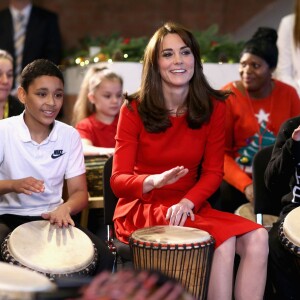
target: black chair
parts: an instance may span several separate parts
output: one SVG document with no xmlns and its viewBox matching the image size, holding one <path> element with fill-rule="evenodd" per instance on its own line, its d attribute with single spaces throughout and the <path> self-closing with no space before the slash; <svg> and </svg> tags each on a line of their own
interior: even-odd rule
<svg viewBox="0 0 300 300">
<path fill-rule="evenodd" d="M 107 238 L 106 242 L 109 248 L 116 258 L 114 268 L 116 272 L 117 265 L 122 265 L 122 267 L 132 267 L 132 258 L 131 251 L 129 245 L 121 242 L 115 237 L 113 218 L 114 212 L 118 199 L 113 192 L 110 185 L 110 179 L 112 171 L 113 157 L 112 155 L 105 163 L 103 170 L 103 188 L 104 210 L 104 223 L 107 228 Z"/>
<path fill-rule="evenodd" d="M 263 224 L 263 215 L 266 214 L 278 216 L 280 212 L 281 208 L 281 200 L 282 194 L 275 194 L 270 192 L 265 185 L 264 176 L 265 171 L 272 154 L 273 146 L 268 146 L 258 151 L 254 157 L 253 162 L 253 177 L 254 199 L 254 212 L 256 216 L 256 220 L 258 224 Z"/>
</svg>

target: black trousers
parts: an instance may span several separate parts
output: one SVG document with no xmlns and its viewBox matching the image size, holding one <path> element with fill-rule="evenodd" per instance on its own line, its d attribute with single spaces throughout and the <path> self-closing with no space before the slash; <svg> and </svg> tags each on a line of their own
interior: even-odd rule
<svg viewBox="0 0 300 300">
<path fill-rule="evenodd" d="M 82 227 L 76 223 L 76 227 L 80 229 L 89 236 L 89 237 L 94 244 L 98 252 L 98 262 L 96 267 L 95 274 L 96 274 L 104 270 L 112 271 L 113 267 L 114 259 L 114 255 L 110 252 L 108 248 L 102 240 L 88 230 Z M 31 221 L 44 220 L 40 217 L 11 215 L 7 214 L 5 215 L 0 215 L 0 243 L 1 245 L 8 234 L 14 230 L 18 226 Z M 0 260 L 2 260 L 2 257 L 0 257 Z M 34 250 L 34 245 L 33 248 Z"/>
</svg>

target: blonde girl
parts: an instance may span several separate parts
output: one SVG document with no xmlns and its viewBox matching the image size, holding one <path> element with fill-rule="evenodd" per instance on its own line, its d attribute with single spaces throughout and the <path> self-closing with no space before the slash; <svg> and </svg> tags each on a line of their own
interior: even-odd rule
<svg viewBox="0 0 300 300">
<path fill-rule="evenodd" d="M 0 49 L 0 119 L 3 119 L 12 116 L 20 114 L 24 108 L 22 104 L 14 97 L 10 95 L 12 89 L 14 77 L 13 74 L 13 59 L 11 55 L 6 51 Z"/>
<path fill-rule="evenodd" d="M 103 68 L 91 67 L 88 71 L 82 83 L 78 97 L 73 110 L 73 117 L 72 124 L 79 132 L 83 143 L 84 155 L 101 155 L 110 156 L 114 153 L 115 137 L 119 114 L 120 109 L 123 97 L 123 81 L 121 77 L 107 68 Z"/>
</svg>

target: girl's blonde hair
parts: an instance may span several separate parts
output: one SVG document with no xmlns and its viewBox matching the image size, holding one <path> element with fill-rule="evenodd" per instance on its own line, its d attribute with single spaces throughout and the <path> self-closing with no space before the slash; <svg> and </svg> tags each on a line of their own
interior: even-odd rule
<svg viewBox="0 0 300 300">
<path fill-rule="evenodd" d="M 89 116 L 95 112 L 95 106 L 89 101 L 88 96 L 89 93 L 94 93 L 104 79 L 112 80 L 117 79 L 123 87 L 123 81 L 122 77 L 105 67 L 103 68 L 95 67 L 91 67 L 87 72 L 82 82 L 78 96 L 73 109 L 72 122 L 70 123 L 74 126 L 83 119 Z"/>
</svg>

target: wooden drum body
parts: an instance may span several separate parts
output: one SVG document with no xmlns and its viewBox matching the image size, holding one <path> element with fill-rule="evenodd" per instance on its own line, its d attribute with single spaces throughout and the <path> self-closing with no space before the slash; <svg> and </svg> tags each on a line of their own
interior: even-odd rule
<svg viewBox="0 0 300 300">
<path fill-rule="evenodd" d="M 53 282 L 52 282 L 46 277 L 42 275 L 27 269 L 12 265 L 4 262 L 0 262 L 0 299 L 10 300 L 14 300 L 18 299 L 27 300 L 35 299 L 36 293 L 41 292 L 53 292 L 56 288 Z"/>
<path fill-rule="evenodd" d="M 19 226 L 11 233 L 6 238 L 1 247 L 1 253 L 4 261 L 38 272 L 52 279 L 60 277 L 88 276 L 93 274 L 96 267 L 97 259 L 97 251 L 94 245 L 88 236 L 83 232 L 77 228 L 70 226 L 67 228 L 59 228 L 55 225 L 51 225 L 49 221 L 32 221 Z"/>
<path fill-rule="evenodd" d="M 106 156 L 85 156 L 85 163 L 86 171 L 87 185 L 88 191 L 91 197 L 95 197 L 104 195 L 103 194 L 103 171 L 104 165 L 106 161 L 109 158 Z"/>
<path fill-rule="evenodd" d="M 291 252 L 294 255 L 297 267 L 300 273 L 300 217 L 300 207 L 298 207 L 289 212 L 285 218 L 281 223 L 279 229 L 279 237 L 281 242 L 287 250 Z"/>
<path fill-rule="evenodd" d="M 144 269 L 158 271 L 166 275 L 179 281 L 185 288 L 189 292 L 199 299 L 206 299 L 207 295 L 211 266 L 215 241 L 207 232 L 197 229 L 188 227 L 172 226 L 156 226 L 139 229 L 135 231 L 130 237 L 129 242 L 133 255 L 133 262 L 135 269 Z"/>
</svg>

